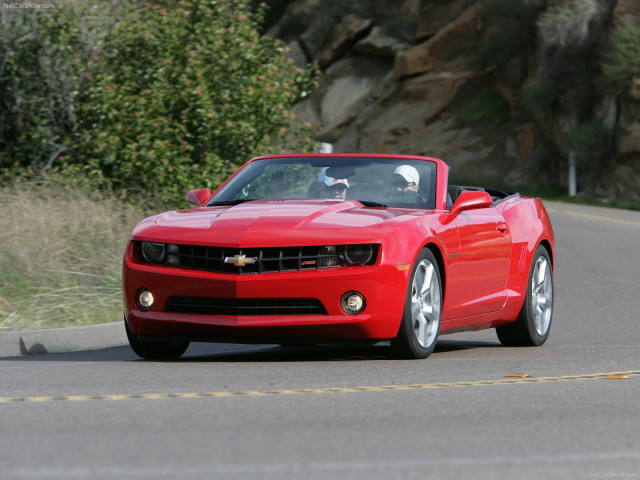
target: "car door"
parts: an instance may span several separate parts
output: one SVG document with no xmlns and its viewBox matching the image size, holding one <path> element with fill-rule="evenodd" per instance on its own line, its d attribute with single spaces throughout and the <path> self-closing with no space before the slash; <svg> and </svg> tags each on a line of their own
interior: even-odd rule
<svg viewBox="0 0 640 480">
<path fill-rule="evenodd" d="M 490 207 L 464 211 L 454 219 L 459 234 L 460 250 L 450 261 L 449 267 L 447 301 L 448 307 L 448 318 L 462 318 L 502 310 L 506 300 L 506 285 L 510 266 L 511 252 L 511 236 L 506 222 L 497 209 Z"/>
</svg>

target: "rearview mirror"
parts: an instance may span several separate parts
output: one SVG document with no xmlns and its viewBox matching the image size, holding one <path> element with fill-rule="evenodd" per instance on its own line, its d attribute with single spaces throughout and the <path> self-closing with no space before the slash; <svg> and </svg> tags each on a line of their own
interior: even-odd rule
<svg viewBox="0 0 640 480">
<path fill-rule="evenodd" d="M 463 211 L 482 208 L 487 208 L 491 206 L 493 202 L 492 198 L 487 192 L 473 191 L 462 191 L 451 208 L 450 212 L 454 214 L 459 213 Z"/>
<path fill-rule="evenodd" d="M 198 189 L 189 191 L 185 197 L 186 201 L 190 203 L 195 205 L 200 206 L 211 196 L 211 190 L 204 188 L 202 189 Z"/>
</svg>

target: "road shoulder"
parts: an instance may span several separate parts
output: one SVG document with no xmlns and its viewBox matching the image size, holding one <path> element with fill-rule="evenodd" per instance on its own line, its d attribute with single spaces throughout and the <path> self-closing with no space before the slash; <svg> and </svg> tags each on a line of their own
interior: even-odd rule
<svg viewBox="0 0 640 480">
<path fill-rule="evenodd" d="M 36 330 L 7 332 L 0 333 L 0 356 L 14 356 L 44 353 L 64 353 L 74 351 L 98 349 L 126 345 L 127 340 L 123 321 L 119 321 L 86 326 Z"/>
</svg>

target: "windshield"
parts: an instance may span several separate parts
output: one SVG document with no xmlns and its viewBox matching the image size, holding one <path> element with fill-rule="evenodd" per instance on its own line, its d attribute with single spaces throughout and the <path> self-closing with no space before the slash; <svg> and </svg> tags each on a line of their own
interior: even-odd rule
<svg viewBox="0 0 640 480">
<path fill-rule="evenodd" d="M 368 206 L 431 209 L 435 207 L 436 163 L 429 161 L 400 158 L 319 156 L 303 157 L 265 158 L 250 163 L 244 167 L 208 202 L 207 206 L 231 205 L 254 200 L 273 199 L 320 199 L 338 201 L 357 200 Z"/>
</svg>

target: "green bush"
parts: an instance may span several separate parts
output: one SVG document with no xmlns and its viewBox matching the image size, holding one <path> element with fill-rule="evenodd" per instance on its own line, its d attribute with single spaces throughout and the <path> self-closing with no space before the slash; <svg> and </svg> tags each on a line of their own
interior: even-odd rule
<svg viewBox="0 0 640 480">
<path fill-rule="evenodd" d="M 593 183 L 597 181 L 607 166 L 610 165 L 614 147 L 613 132 L 605 126 L 598 120 L 591 120 L 586 122 L 579 124 L 571 131 L 568 137 L 568 144 L 570 149 L 575 152 L 580 166 L 580 176 Z"/>
<path fill-rule="evenodd" d="M 481 13 L 481 17 L 484 23 L 493 27 L 491 35 L 486 46 L 479 55 L 479 63 L 482 68 L 493 66 L 503 66 L 515 57 L 525 61 L 534 51 L 536 43 L 536 22 L 538 11 L 536 7 L 522 0 L 492 0 L 485 5 Z"/>
<path fill-rule="evenodd" d="M 8 147 L 0 157 L 5 174 L 14 174 L 15 167 L 30 168 L 37 172 L 50 168 L 74 176 L 82 175 L 91 178 L 97 188 L 111 185 L 124 192 L 145 192 L 164 202 L 175 202 L 194 186 L 214 187 L 253 155 L 292 150 L 311 150 L 313 126 L 300 122 L 288 108 L 314 88 L 317 72 L 315 66 L 301 71 L 287 56 L 286 45 L 257 31 L 265 8 L 254 13 L 243 0 L 202 0 L 148 4 L 143 7 L 132 1 L 90 3 L 63 7 L 47 12 L 12 11 L 8 33 L 3 33 L 2 56 L 10 60 L 1 88 L 11 100 L 1 107 L 3 141 Z"/>
<path fill-rule="evenodd" d="M 39 171 L 50 169 L 72 147 L 71 134 L 78 127 L 76 113 L 76 99 L 82 83 L 85 70 L 86 45 L 80 37 L 78 9 L 54 9 L 46 12 L 20 8 L 5 8 L 0 11 L 2 27 L 0 31 L 0 166 L 3 174 L 15 174 L 10 169 L 29 169 Z M 71 45 L 81 45 L 77 49 Z"/>
<path fill-rule="evenodd" d="M 538 81 L 529 84 L 525 84 L 521 90 L 520 105 L 524 110 L 526 115 L 528 116 L 532 113 L 544 111 L 545 109 L 554 108 L 558 105 L 560 99 L 558 93 L 555 89 L 556 85 L 550 82 L 542 82 Z"/>
<path fill-rule="evenodd" d="M 494 90 L 485 90 L 476 95 L 472 101 L 461 109 L 459 115 L 462 120 L 472 122 L 491 122 L 494 126 L 498 126 L 506 122 L 510 116 L 510 104 L 508 100 L 498 92 Z"/>
<path fill-rule="evenodd" d="M 615 29 L 611 37 L 610 48 L 609 52 L 603 65 L 603 72 L 614 89 L 618 93 L 627 88 L 633 79 L 640 77 L 640 29 L 636 28 L 631 25 L 622 25 Z"/>
</svg>

